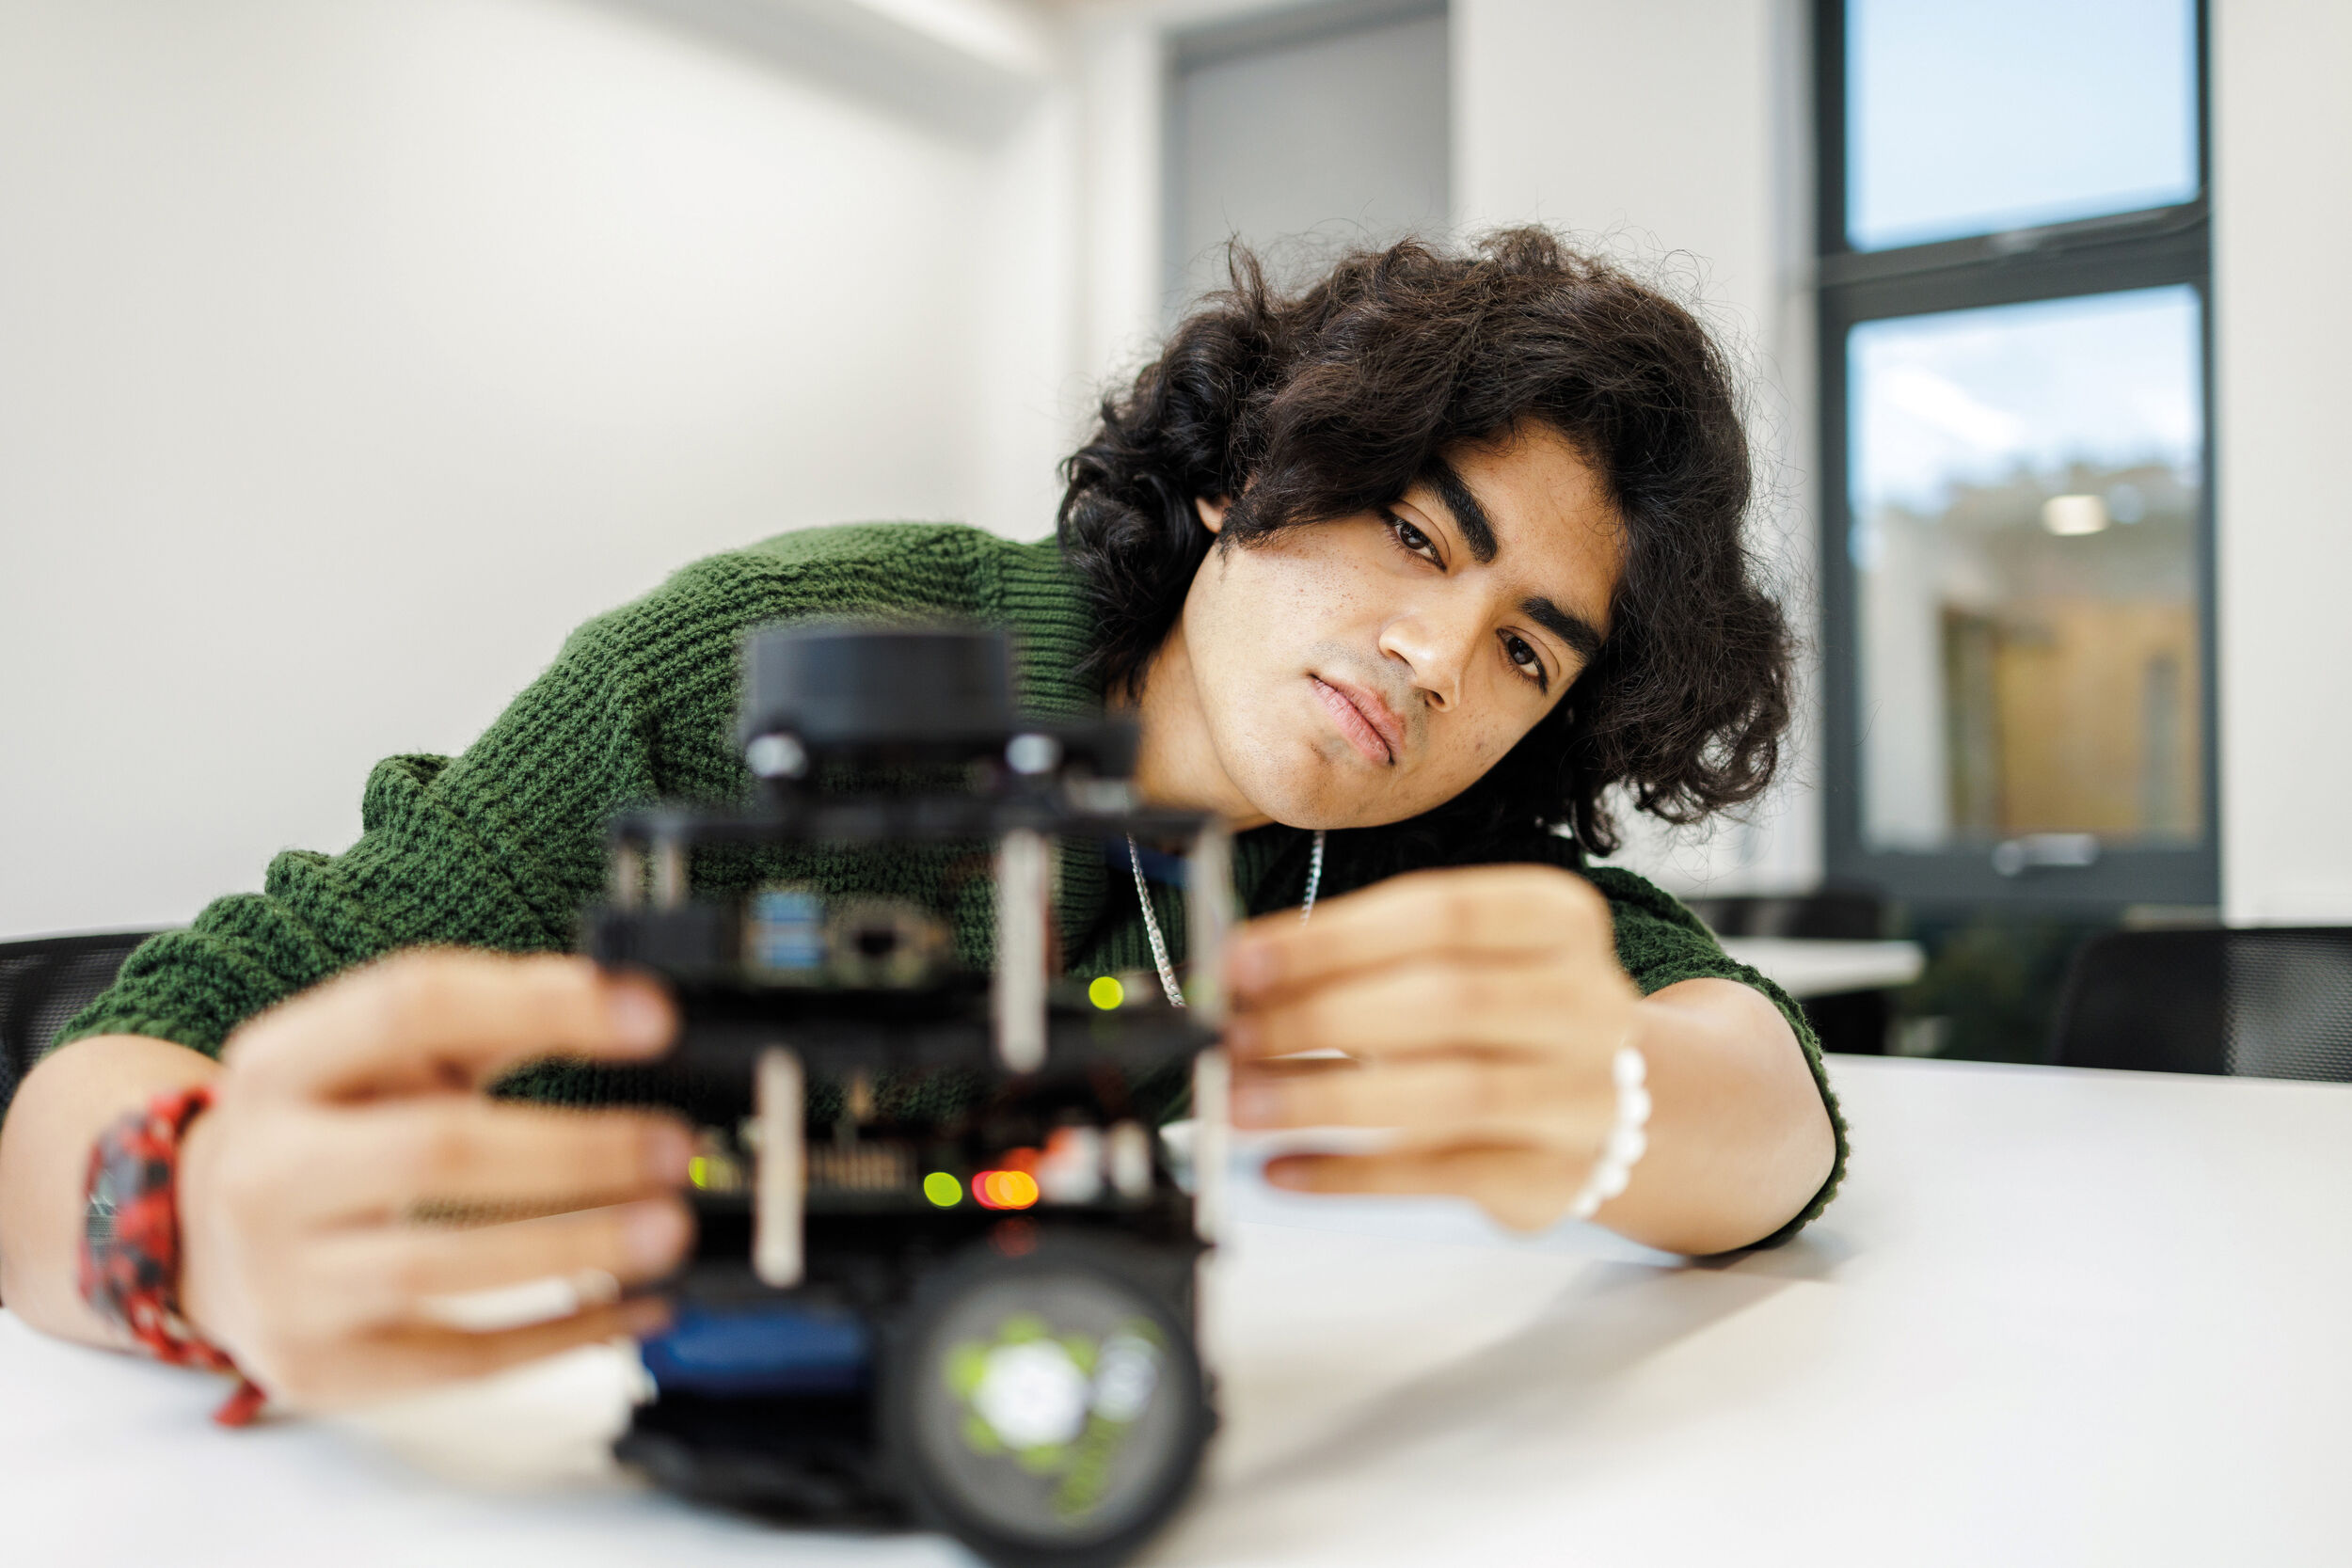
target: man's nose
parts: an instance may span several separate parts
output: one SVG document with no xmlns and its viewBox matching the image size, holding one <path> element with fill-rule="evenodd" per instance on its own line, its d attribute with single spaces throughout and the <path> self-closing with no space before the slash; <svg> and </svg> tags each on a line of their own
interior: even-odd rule
<svg viewBox="0 0 2352 1568">
<path fill-rule="evenodd" d="M 1442 711 L 1459 706 L 1462 701 L 1467 672 L 1478 634 L 1466 625 L 1454 625 L 1452 618 L 1429 612 L 1419 612 L 1394 618 L 1385 628 L 1378 643 L 1383 653 L 1402 660 L 1411 672 L 1414 686 L 1422 691 L 1431 708 Z"/>
</svg>

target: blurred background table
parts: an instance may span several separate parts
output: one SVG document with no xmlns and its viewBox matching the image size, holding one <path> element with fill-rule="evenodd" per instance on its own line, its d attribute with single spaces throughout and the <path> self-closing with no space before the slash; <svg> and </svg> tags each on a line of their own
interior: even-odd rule
<svg viewBox="0 0 2352 1568">
<path fill-rule="evenodd" d="M 1919 977 L 1926 962 L 1922 947 L 1910 941 L 1827 940 L 1774 937 L 1727 937 L 1721 940 L 1727 955 L 1759 971 L 1798 1000 L 1858 992 L 1882 991 L 1908 985 Z"/>
<path fill-rule="evenodd" d="M 2352 1086 L 1834 1057 L 1856 1147 L 1848 1188 L 1824 1219 L 1783 1250 L 1690 1266 L 1581 1227 L 1518 1241 L 1445 1204 L 1309 1200 L 1250 1185 L 1209 1304 L 1228 1418 L 1201 1499 L 1145 1560 L 1163 1564 L 1700 1563 L 2340 1563 L 2352 1554 L 2352 1497 L 2340 1473 L 2351 1442 Z M 964 1560 L 936 1537 L 802 1534 L 675 1502 L 613 1471 L 601 1453 L 628 1384 L 625 1358 L 597 1351 L 361 1417 L 223 1433 L 208 1425 L 212 1381 L 44 1340 L 0 1313 L 0 1535 L 10 1561 L 359 1564 L 947 1564 Z"/>
</svg>

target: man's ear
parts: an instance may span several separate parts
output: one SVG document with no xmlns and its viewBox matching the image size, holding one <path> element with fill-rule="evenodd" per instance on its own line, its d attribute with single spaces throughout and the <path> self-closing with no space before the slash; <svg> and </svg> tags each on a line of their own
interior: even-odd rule
<svg viewBox="0 0 2352 1568">
<path fill-rule="evenodd" d="M 1213 499 L 1203 497 L 1195 499 L 1196 511 L 1205 528 L 1213 534 L 1221 533 L 1230 502 L 1224 499 Z"/>
</svg>

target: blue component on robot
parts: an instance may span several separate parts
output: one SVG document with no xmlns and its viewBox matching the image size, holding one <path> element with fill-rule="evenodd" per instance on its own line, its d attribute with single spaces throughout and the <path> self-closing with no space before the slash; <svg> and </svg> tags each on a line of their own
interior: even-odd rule
<svg viewBox="0 0 2352 1568">
<path fill-rule="evenodd" d="M 669 1330 L 641 1345 L 644 1362 L 661 1391 L 724 1396 L 809 1395 L 855 1392 L 867 1385 L 871 1353 L 869 1330 L 854 1311 L 783 1302 L 767 1302 L 719 1307 L 684 1302 Z"/>
<path fill-rule="evenodd" d="M 749 903 L 749 958 L 755 966 L 769 971 L 796 975 L 813 975 L 822 970 L 827 957 L 821 901 L 812 893 L 791 890 L 768 890 L 754 895 Z"/>
</svg>

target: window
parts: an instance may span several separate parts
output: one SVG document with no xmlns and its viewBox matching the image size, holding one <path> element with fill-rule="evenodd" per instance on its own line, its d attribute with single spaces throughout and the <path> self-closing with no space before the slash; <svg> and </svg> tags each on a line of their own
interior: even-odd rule
<svg viewBox="0 0 2352 1568">
<path fill-rule="evenodd" d="M 2175 205 L 2195 199 L 2201 190 L 2197 30 L 2194 6 L 2177 0 L 1857 0 L 1845 7 L 1848 125 L 1846 235 L 1854 249 L 1876 250 Z"/>
<path fill-rule="evenodd" d="M 2201 7 L 2189 0 L 1821 0 L 1818 9 L 1826 667 L 1829 705 L 1828 870 L 1923 906 L 2033 906 L 2111 912 L 2135 904 L 2206 906 L 2216 902 L 2206 216 Z"/>
</svg>

